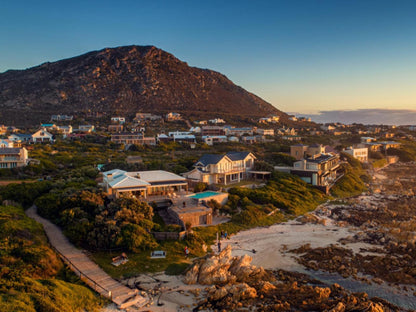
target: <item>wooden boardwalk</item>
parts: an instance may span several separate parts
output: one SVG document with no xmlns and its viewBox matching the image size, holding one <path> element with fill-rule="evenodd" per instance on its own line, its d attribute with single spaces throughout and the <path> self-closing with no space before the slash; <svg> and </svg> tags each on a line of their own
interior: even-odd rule
<svg viewBox="0 0 416 312">
<path fill-rule="evenodd" d="M 93 289 L 102 295 L 112 300 L 119 308 L 124 309 L 130 307 L 143 307 L 148 301 L 148 299 L 138 294 L 138 290 L 133 290 L 123 285 L 108 275 L 82 251 L 73 246 L 63 234 L 60 228 L 54 224 L 38 215 L 36 206 L 33 206 L 25 211 L 27 216 L 42 224 L 50 243 L 71 269 L 87 284 Z"/>
</svg>

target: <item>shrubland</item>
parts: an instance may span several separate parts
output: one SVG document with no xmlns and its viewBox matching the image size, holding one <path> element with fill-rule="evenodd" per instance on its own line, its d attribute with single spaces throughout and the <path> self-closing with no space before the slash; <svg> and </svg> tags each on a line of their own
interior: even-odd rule
<svg viewBox="0 0 416 312">
<path fill-rule="evenodd" d="M 24 215 L 23 208 L 15 206 L 0 206 L 0 311 L 99 311 L 101 304 L 101 299 L 66 269 L 54 251 L 47 245 L 47 241 L 40 224 Z"/>
</svg>

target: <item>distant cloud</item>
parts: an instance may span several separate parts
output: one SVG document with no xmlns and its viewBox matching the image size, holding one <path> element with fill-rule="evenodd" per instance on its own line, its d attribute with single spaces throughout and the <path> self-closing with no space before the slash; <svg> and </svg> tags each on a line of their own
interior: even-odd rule
<svg viewBox="0 0 416 312">
<path fill-rule="evenodd" d="M 374 124 L 397 125 L 416 125 L 416 110 L 394 109 L 359 109 L 357 110 L 343 110 L 321 111 L 317 114 L 311 114 L 303 115 L 298 113 L 295 115 L 309 117 L 314 121 L 320 123 L 339 122 L 347 124 L 357 123 L 366 124 Z"/>
</svg>

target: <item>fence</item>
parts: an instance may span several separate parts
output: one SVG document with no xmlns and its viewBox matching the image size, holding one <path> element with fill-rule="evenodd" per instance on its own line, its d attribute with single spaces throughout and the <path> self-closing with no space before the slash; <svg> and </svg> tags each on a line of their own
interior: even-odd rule
<svg viewBox="0 0 416 312">
<path fill-rule="evenodd" d="M 82 273 L 82 271 L 77 267 L 65 256 L 54 247 L 51 244 L 51 246 L 55 251 L 69 267 L 75 274 L 79 276 L 80 279 L 84 281 L 92 287 L 96 291 L 105 297 L 110 298 L 108 299 L 112 300 L 112 295 L 111 291 L 103 287 L 93 280 L 86 275 Z M 97 290 L 97 286 L 98 288 L 100 290 Z"/>
</svg>

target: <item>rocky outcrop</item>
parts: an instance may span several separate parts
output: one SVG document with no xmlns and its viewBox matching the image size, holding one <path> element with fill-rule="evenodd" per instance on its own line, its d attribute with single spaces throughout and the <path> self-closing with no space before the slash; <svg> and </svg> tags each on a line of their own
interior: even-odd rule
<svg viewBox="0 0 416 312">
<path fill-rule="evenodd" d="M 245 282 L 249 281 L 251 282 L 265 280 L 269 279 L 268 273 L 262 268 L 251 265 L 252 258 L 247 255 L 240 257 L 232 257 L 231 252 L 231 247 L 227 246 L 220 254 L 207 257 L 196 262 L 187 272 L 185 278 L 185 283 L 190 284 L 198 283 L 204 285 L 221 284 L 225 284 L 239 282 Z"/>
<path fill-rule="evenodd" d="M 303 274 L 294 272 L 288 272 L 281 270 L 273 272 L 251 265 L 252 258 L 247 255 L 236 257 L 231 256 L 231 247 L 227 246 L 219 255 L 210 255 L 204 258 L 196 260 L 192 267 L 186 272 L 185 282 L 189 284 L 198 283 L 211 286 L 205 288 L 203 298 L 194 310 L 213 311 L 323 311 L 341 312 L 348 311 L 385 311 L 383 303 L 372 301 L 365 293 L 351 294 L 335 283 L 330 287 L 324 287 L 319 281 L 313 280 Z M 392 305 L 387 305 L 388 311 L 400 311 Z M 304 249 L 309 250 L 310 246 Z"/>
<path fill-rule="evenodd" d="M 201 116 L 228 116 L 263 117 L 270 114 L 280 115 L 282 120 L 287 120 L 288 116 L 255 95 L 234 84 L 226 77 L 218 72 L 189 66 L 172 55 L 153 46 L 126 46 L 114 48 L 108 48 L 52 63 L 48 62 L 38 66 L 24 70 L 11 70 L 0 74 L 0 118 L 5 124 L 13 123 L 18 125 L 26 119 L 36 123 L 43 118 L 49 118 L 53 114 L 74 114 L 82 116 L 83 113 L 106 113 L 122 112 L 124 116 L 138 112 L 165 113 L 173 111 L 186 115 Z"/>
</svg>

